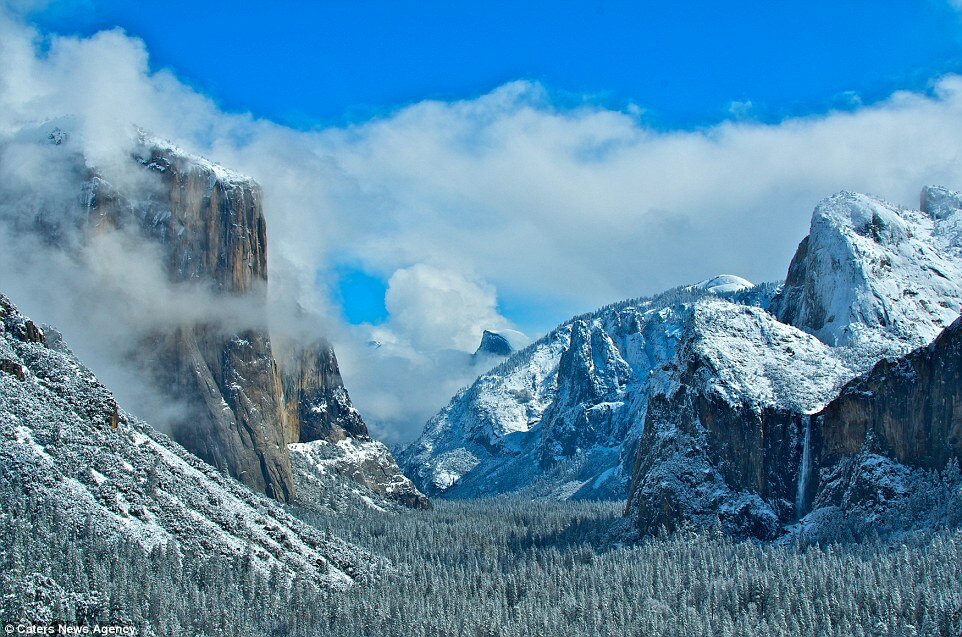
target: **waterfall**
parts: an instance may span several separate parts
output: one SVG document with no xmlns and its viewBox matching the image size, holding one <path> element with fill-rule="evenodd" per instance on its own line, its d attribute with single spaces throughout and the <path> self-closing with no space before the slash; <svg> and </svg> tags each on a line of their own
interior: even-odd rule
<svg viewBox="0 0 962 637">
<path fill-rule="evenodd" d="M 803 446 L 798 475 L 796 499 L 796 514 L 799 519 L 802 517 L 806 490 L 808 485 L 810 466 L 810 455 L 811 417 L 807 417 L 806 420 Z"/>
</svg>

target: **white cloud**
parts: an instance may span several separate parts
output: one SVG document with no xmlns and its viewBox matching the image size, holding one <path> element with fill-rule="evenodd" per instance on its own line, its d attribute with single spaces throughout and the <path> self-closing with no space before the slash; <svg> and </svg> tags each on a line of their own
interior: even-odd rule
<svg viewBox="0 0 962 637">
<path fill-rule="evenodd" d="M 483 330 L 509 327 L 508 321 L 497 313 L 495 290 L 490 286 L 471 281 L 458 273 L 422 264 L 397 270 L 390 278 L 385 298 L 386 308 L 390 315 L 390 328 L 402 335 L 418 350 L 456 349 L 470 352 L 477 348 Z"/>
<path fill-rule="evenodd" d="M 130 179 L 112 160 L 124 153 L 132 125 L 139 125 L 259 179 L 265 192 L 274 321 L 282 322 L 295 301 L 316 314 L 340 353 L 349 390 L 375 425 L 410 436 L 442 402 L 452 383 L 450 361 L 438 364 L 440 346 L 471 350 L 470 336 L 484 327 L 500 327 L 493 292 L 543 307 L 543 316 L 520 325 L 527 331 L 549 329 L 573 312 L 730 271 L 755 281 L 782 278 L 816 201 L 843 188 L 876 193 L 903 204 L 915 205 L 920 187 L 927 182 L 962 188 L 962 77 L 936 79 L 927 93 L 897 93 L 881 103 L 769 124 L 735 120 L 697 131 L 656 131 L 645 126 L 637 108 L 624 113 L 589 104 L 572 109 L 557 108 L 545 88 L 530 82 L 512 82 L 479 97 L 451 102 L 423 101 L 381 118 L 344 128 L 301 132 L 243 114 L 227 114 L 166 71 L 151 72 L 144 44 L 115 29 L 86 39 L 53 38 L 45 55 L 37 52 L 38 35 L 12 18 L 0 16 L 0 135 L 42 118 L 71 114 L 90 159 Z M 377 354 L 363 344 L 372 331 L 341 324 L 329 296 L 331 265 L 345 260 L 392 279 L 388 302 L 393 317 L 381 330 L 398 344 L 393 355 Z M 7 164 L 8 173 L 56 183 L 42 156 L 33 164 Z M 14 270 L 0 271 L 0 290 L 10 285 Z"/>
</svg>

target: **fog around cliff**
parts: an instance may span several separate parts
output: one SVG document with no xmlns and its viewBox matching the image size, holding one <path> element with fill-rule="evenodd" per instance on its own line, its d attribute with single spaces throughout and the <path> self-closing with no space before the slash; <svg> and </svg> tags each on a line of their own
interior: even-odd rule
<svg viewBox="0 0 962 637">
<path fill-rule="evenodd" d="M 11 235 L 11 222 L 41 208 L 52 218 L 76 205 L 75 173 L 19 132 L 44 120 L 69 116 L 71 141 L 112 183 L 142 188 L 143 171 L 128 161 L 135 125 L 255 178 L 263 187 L 268 226 L 271 327 L 278 335 L 324 334 L 334 343 L 351 396 L 376 435 L 391 441 L 412 439 L 429 416 L 479 371 L 468 362 L 484 328 L 519 328 L 535 337 L 576 312 L 729 271 L 755 281 L 781 278 L 797 242 L 805 235 L 812 207 L 821 198 L 842 189 L 876 193 L 903 205 L 916 206 L 919 188 L 928 182 L 961 188 L 962 77 L 935 78 L 926 93 L 898 93 L 881 102 L 772 124 L 754 122 L 749 107 L 734 109 L 733 119 L 703 130 L 660 131 L 646 126 L 643 110 L 612 111 L 585 99 L 581 106 L 558 106 L 549 88 L 522 79 L 458 101 L 422 101 L 345 128 L 296 130 L 242 113 L 227 113 L 166 69 L 152 69 L 144 43 L 116 29 L 87 38 L 51 37 L 34 32 L 8 7 L 0 10 L 0 186 L 3 202 L 0 288 L 33 317 L 59 326 L 80 354 L 119 395 L 149 411 L 171 408 L 151 403 L 149 388 L 138 387 L 120 354 L 145 332 L 156 325 L 216 316 L 230 327 L 261 320 L 245 307 L 228 307 L 204 288 L 170 289 L 155 251 L 132 237 L 107 235 L 72 256 Z M 335 268 L 345 262 L 387 281 L 387 320 L 378 326 L 349 324 L 337 304 Z M 503 300 L 524 308 L 512 320 Z"/>
</svg>

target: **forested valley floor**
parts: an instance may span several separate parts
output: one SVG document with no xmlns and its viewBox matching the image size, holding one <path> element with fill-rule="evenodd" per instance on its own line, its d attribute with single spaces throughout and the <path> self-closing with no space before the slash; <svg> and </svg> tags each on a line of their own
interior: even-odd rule
<svg viewBox="0 0 962 637">
<path fill-rule="evenodd" d="M 134 545 L 116 545 L 99 538 L 90 520 L 81 523 L 21 494 L 11 494 L 11 507 L 0 514 L 0 620 L 25 621 L 131 622 L 145 635 L 683 635 L 959 635 L 962 630 L 962 533 L 952 530 L 918 533 L 893 541 L 867 540 L 843 544 L 769 545 L 735 541 L 715 532 L 682 532 L 628 546 L 611 544 L 611 528 L 619 522 L 621 505 L 602 503 L 553 503 L 500 500 L 456 502 L 437 501 L 434 511 L 389 514 L 373 511 L 348 518 L 298 512 L 305 520 L 387 558 L 395 565 L 378 583 L 343 592 L 321 592 L 308 581 L 284 581 L 278 574 L 259 571 L 242 558 L 184 556 L 176 547 L 159 548 L 146 555 Z"/>
</svg>

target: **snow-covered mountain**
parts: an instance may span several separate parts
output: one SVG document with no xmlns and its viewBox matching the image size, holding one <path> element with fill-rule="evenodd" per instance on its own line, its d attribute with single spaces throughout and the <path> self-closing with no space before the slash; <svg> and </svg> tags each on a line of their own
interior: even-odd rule
<svg viewBox="0 0 962 637">
<path fill-rule="evenodd" d="M 815 209 L 808 237 L 801 242 L 789 268 L 784 288 L 771 309 L 782 322 L 801 327 L 829 345 L 850 345 L 877 359 L 886 354 L 904 353 L 906 345 L 915 347 L 928 343 L 962 312 L 962 196 L 943 188 L 929 187 L 922 190 L 920 210 L 904 209 L 869 196 L 844 191 L 823 201 Z"/>
<path fill-rule="evenodd" d="M 695 303 L 680 345 L 663 382 L 651 390 L 634 461 L 628 505 L 642 534 L 653 534 L 663 527 L 671 530 L 684 521 L 708 526 L 719 517 L 725 528 L 738 534 L 771 539 L 780 534 L 783 524 L 794 519 L 806 415 L 819 410 L 835 396 L 842 384 L 857 373 L 846 356 L 801 330 L 779 322 L 767 311 L 726 301 L 705 299 Z"/>
<path fill-rule="evenodd" d="M 664 380 L 667 367 L 674 359 L 685 326 L 697 300 L 719 296 L 703 287 L 686 286 L 649 298 L 626 301 L 568 321 L 478 379 L 429 422 L 422 436 L 398 456 L 402 466 L 424 492 L 469 498 L 523 490 L 531 495 L 564 498 L 620 498 L 626 495 L 631 473 L 632 451 L 637 442 L 650 388 Z M 767 285 L 722 294 L 748 304 L 767 303 L 776 287 Z"/>
<path fill-rule="evenodd" d="M 428 423 L 422 436 L 399 456 L 402 466 L 427 493 L 471 498 L 509 492 L 564 498 L 622 498 L 631 493 L 629 505 L 643 533 L 686 520 L 706 522 L 720 516 L 731 531 L 770 538 L 795 517 L 808 417 L 825 406 L 846 382 L 869 369 L 882 355 L 900 355 L 931 340 L 960 313 L 960 251 L 960 196 L 944 189 L 925 188 L 920 210 L 905 210 L 864 194 L 840 193 L 818 204 L 810 232 L 793 259 L 785 286 L 750 286 L 740 278 L 725 275 L 650 298 L 623 302 L 568 321 L 509 359 L 453 398 L 450 404 Z"/>
<path fill-rule="evenodd" d="M 141 546 L 145 553 L 158 546 L 175 547 L 192 560 L 214 554 L 250 558 L 267 573 L 276 568 L 287 578 L 304 577 L 323 587 L 344 588 L 373 577 L 385 565 L 368 553 L 322 533 L 290 516 L 280 504 L 254 492 L 208 465 L 163 434 L 119 409 L 111 393 L 74 357 L 51 328 L 42 329 L 20 314 L 7 298 L 0 295 L 0 497 L 24 497 L 52 504 L 57 510 L 94 530 L 100 536 Z"/>
</svg>

